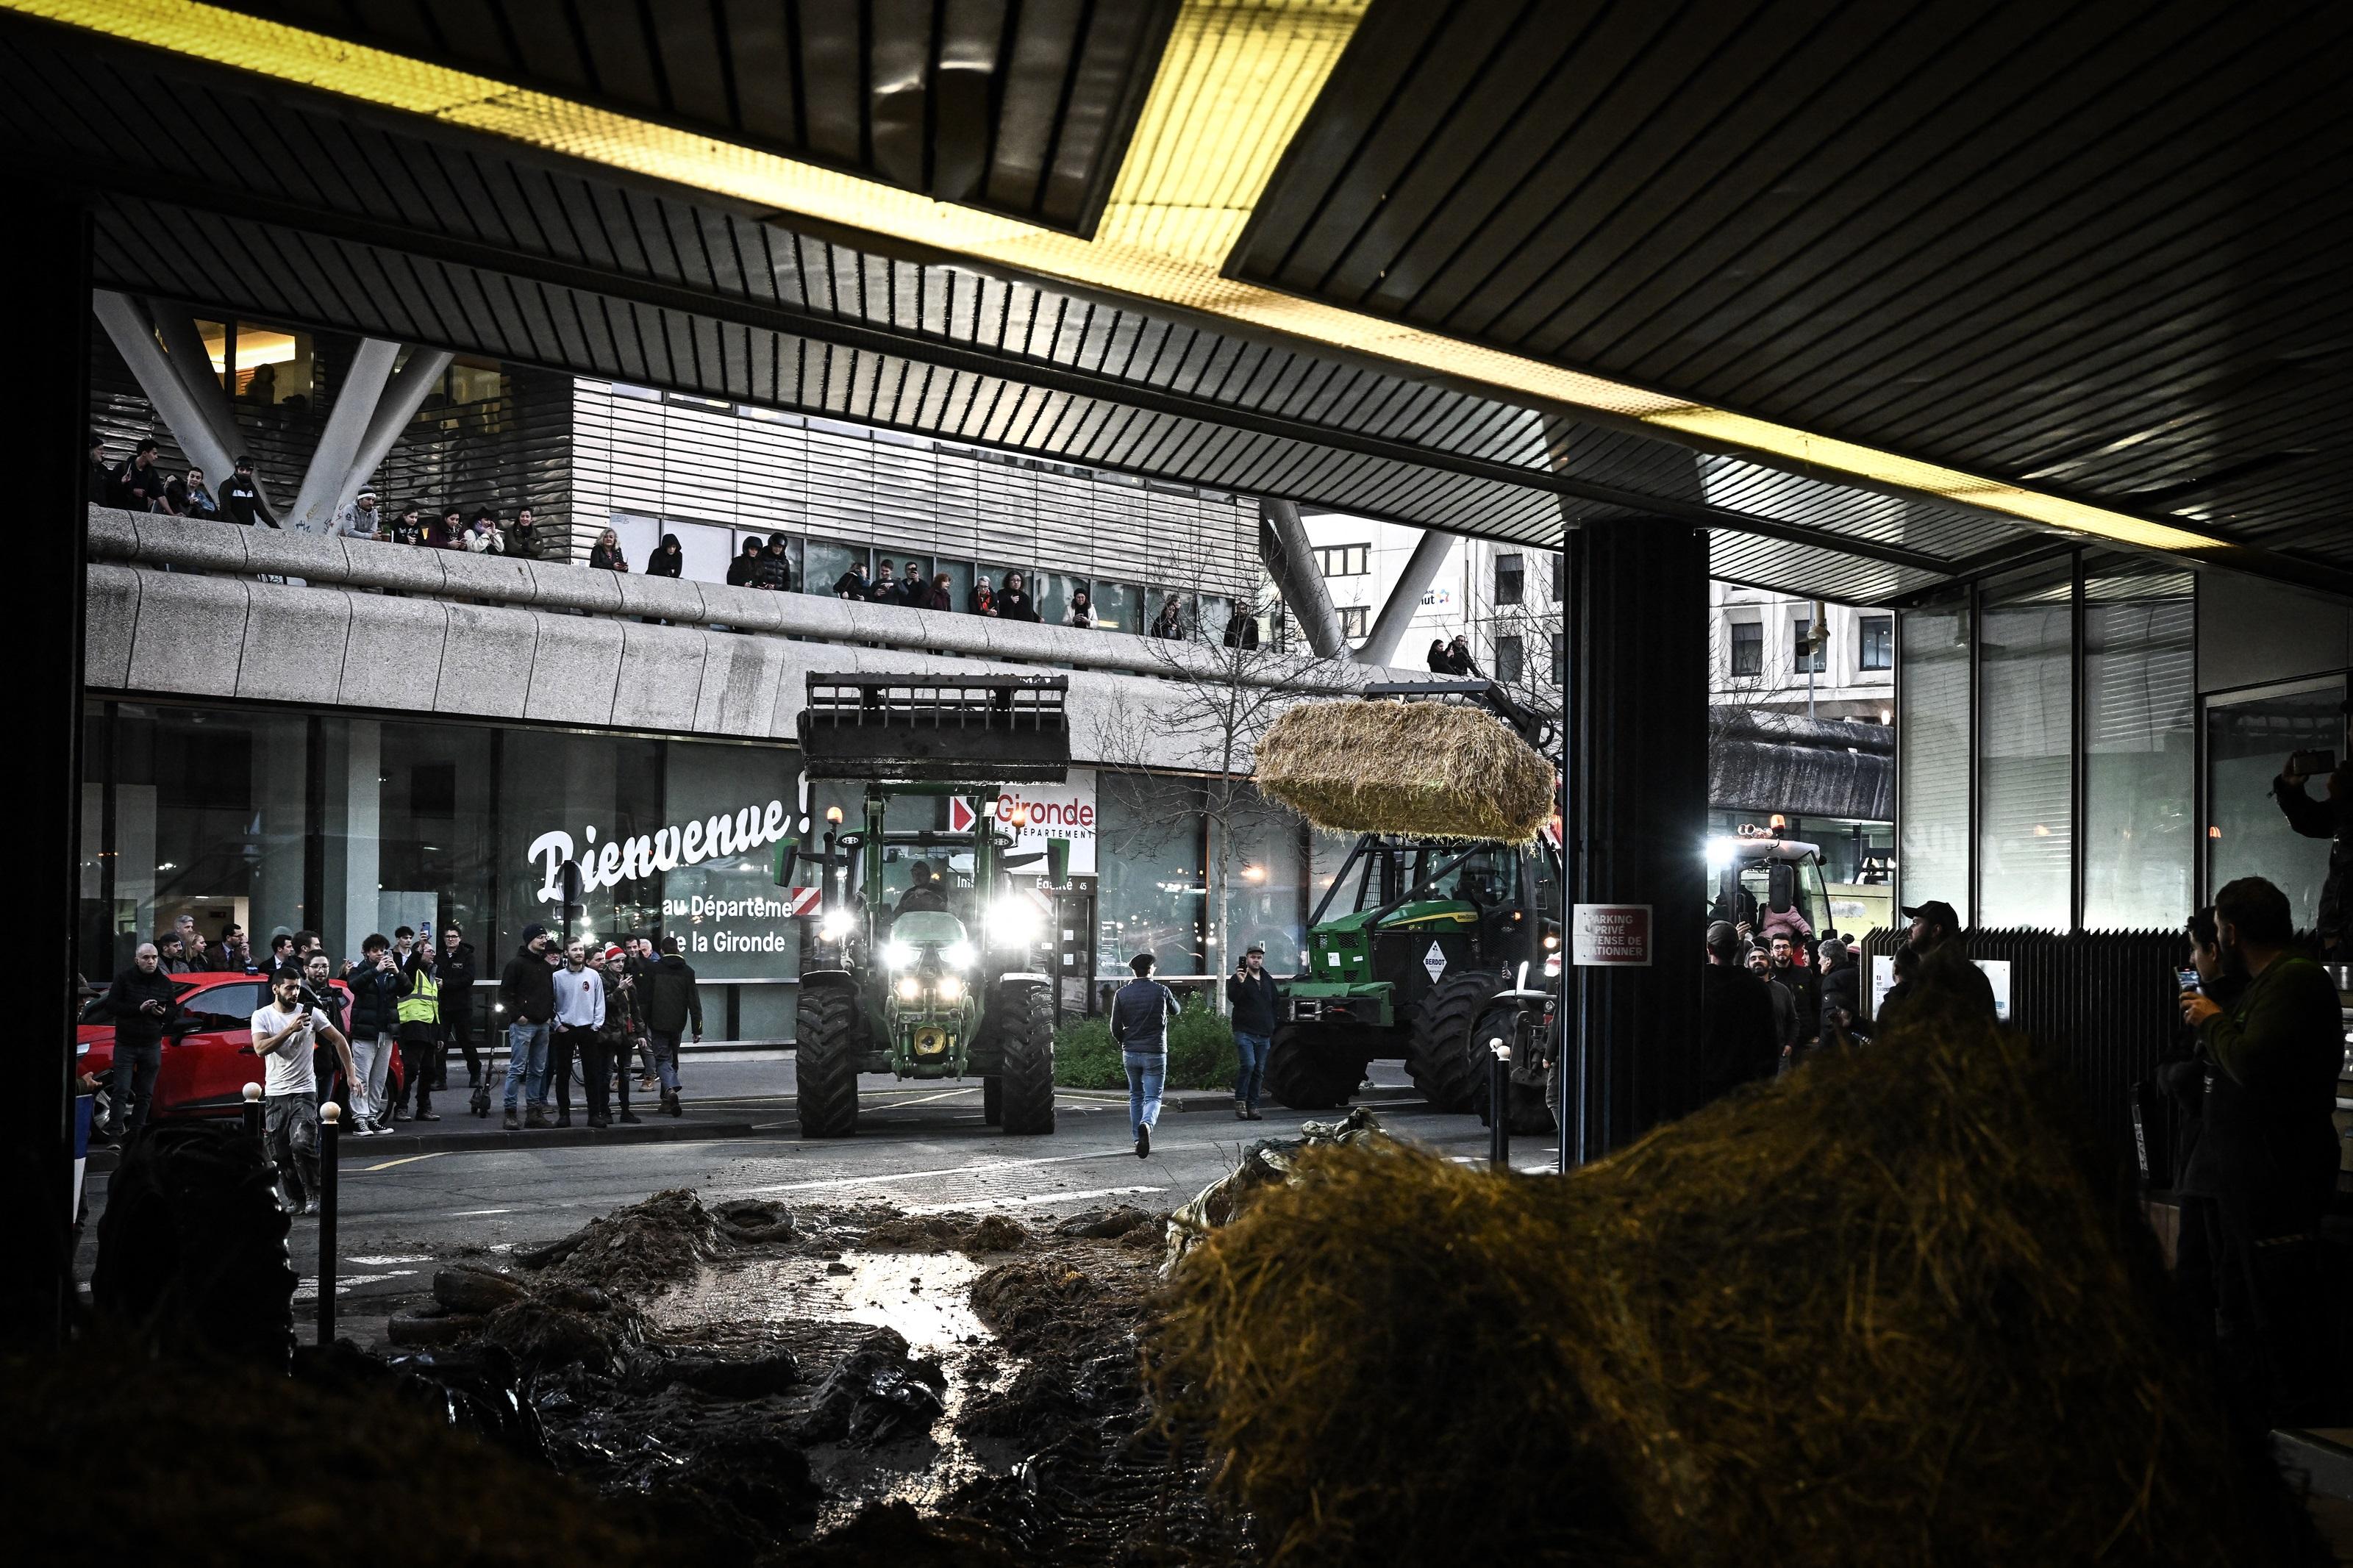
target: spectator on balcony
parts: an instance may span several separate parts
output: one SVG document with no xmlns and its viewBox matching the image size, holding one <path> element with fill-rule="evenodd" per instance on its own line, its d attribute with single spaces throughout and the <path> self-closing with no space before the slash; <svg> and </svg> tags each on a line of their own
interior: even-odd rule
<svg viewBox="0 0 2353 1568">
<path fill-rule="evenodd" d="M 1026 589 L 1023 574 L 1018 571 L 1008 571 L 1004 575 L 1001 588 L 997 596 L 997 614 L 1001 619 L 1036 623 L 1041 619 L 1034 600 Z"/>
<path fill-rule="evenodd" d="M 1095 616 L 1089 592 L 1083 588 L 1073 592 L 1064 617 L 1064 625 L 1079 628 L 1092 628 L 1095 623 Z"/>
<path fill-rule="evenodd" d="M 477 513 L 464 539 L 464 548 L 471 553 L 505 554 L 505 541 L 491 512 L 486 509 Z M 451 508 L 445 517 L 453 521 L 457 515 L 457 509 Z"/>
<path fill-rule="evenodd" d="M 776 592 L 790 592 L 791 577 L 788 541 L 783 532 L 772 532 L 759 558 L 754 585 L 765 590 Z"/>
<path fill-rule="evenodd" d="M 166 503 L 171 511 L 186 518 L 201 521 L 217 521 L 220 515 L 219 503 L 207 487 L 201 468 L 191 465 L 183 478 L 170 480 L 166 488 Z"/>
<path fill-rule="evenodd" d="M 108 486 L 108 505 L 132 511 L 155 511 L 164 510 L 167 504 L 164 478 L 157 463 L 158 443 L 151 437 L 139 442 L 133 455 L 113 471 Z"/>
<path fill-rule="evenodd" d="M 259 523 L 272 526 L 263 508 L 259 487 L 254 474 L 252 458 L 240 454 L 234 460 L 232 476 L 223 488 L 221 497 L 228 521 L 248 526 Z"/>
<path fill-rule="evenodd" d="M 421 505 L 413 503 L 404 508 L 392 525 L 390 532 L 393 542 L 421 547 L 430 542 L 428 525 L 425 522 Z"/>
<path fill-rule="evenodd" d="M 907 607 L 921 608 L 927 606 L 931 592 L 931 577 L 918 560 L 905 561 L 902 577 L 899 602 Z"/>
<path fill-rule="evenodd" d="M 682 547 L 675 533 L 666 533 L 661 538 L 660 543 L 649 556 L 645 570 L 645 575 L 677 579 L 682 576 Z"/>
<path fill-rule="evenodd" d="M 998 614 L 994 592 L 985 577 L 976 580 L 969 596 L 969 613 L 984 616 L 996 617 Z"/>
<path fill-rule="evenodd" d="M 105 461 L 104 442 L 95 432 L 90 432 L 87 441 L 89 464 L 85 482 L 85 501 L 90 504 L 112 505 L 112 471 Z"/>
<path fill-rule="evenodd" d="M 919 607 L 942 612 L 953 612 L 953 595 L 950 575 L 944 572 L 939 572 L 933 575 Z"/>
<path fill-rule="evenodd" d="M 1459 634 L 1448 644 L 1448 656 L 1451 671 L 1455 675 L 1485 679 L 1485 673 L 1481 668 L 1472 654 L 1466 637 Z"/>
<path fill-rule="evenodd" d="M 878 574 L 867 590 L 867 596 L 870 602 L 879 604 L 891 604 L 899 602 L 899 588 L 892 562 L 885 559 L 879 563 Z"/>
<path fill-rule="evenodd" d="M 626 560 L 616 532 L 609 528 L 602 531 L 591 550 L 588 563 L 591 567 L 625 573 L 628 570 Z"/>
<path fill-rule="evenodd" d="M 1255 649 L 1260 647 L 1261 636 L 1257 617 L 1250 605 L 1237 605 L 1229 616 L 1223 635 L 1223 645 L 1229 648 Z"/>
<path fill-rule="evenodd" d="M 341 509 L 336 519 L 336 532 L 343 537 L 374 540 L 387 538 L 389 534 L 389 521 L 379 510 L 377 494 L 372 487 L 363 486 L 349 502 Z"/>
<path fill-rule="evenodd" d="M 744 587 L 755 586 L 764 552 L 762 542 L 755 536 L 745 539 L 741 553 L 731 562 L 724 579 L 727 585 Z"/>
<path fill-rule="evenodd" d="M 542 551 L 538 527 L 533 510 L 527 505 L 518 509 L 515 521 L 507 531 L 506 553 L 527 559 L 535 559 Z"/>
<path fill-rule="evenodd" d="M 443 508 L 427 518 L 425 532 L 425 542 L 435 549 L 461 550 L 465 549 L 466 531 L 461 513 L 457 508 Z"/>
<path fill-rule="evenodd" d="M 1147 637 L 1164 639 L 1182 639 L 1185 635 L 1181 618 L 1181 606 L 1176 595 L 1172 594 L 1165 596 L 1159 613 L 1148 629 Z"/>
<path fill-rule="evenodd" d="M 856 562 L 838 577 L 832 586 L 833 595 L 843 600 L 863 601 L 867 596 L 869 584 L 866 564 L 862 562 Z"/>
</svg>

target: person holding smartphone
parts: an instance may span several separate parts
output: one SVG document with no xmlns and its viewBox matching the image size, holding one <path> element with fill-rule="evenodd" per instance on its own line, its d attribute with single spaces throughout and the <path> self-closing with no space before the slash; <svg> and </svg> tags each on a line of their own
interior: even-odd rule
<svg viewBox="0 0 2353 1568">
<path fill-rule="evenodd" d="M 310 1215 L 314 1196 L 321 1192 L 319 1115 L 312 1065 L 313 1047 L 322 1042 L 345 1050 L 348 1044 L 325 1012 L 305 1001 L 303 973 L 290 967 L 278 970 L 271 978 L 271 1002 L 250 1016 L 252 1049 L 265 1065 L 264 1102 L 265 1136 L 279 1172 L 280 1202 L 296 1216 Z"/>
<path fill-rule="evenodd" d="M 1236 1120 L 1247 1121 L 1264 1120 L 1257 1106 L 1277 1015 L 1277 992 L 1272 977 L 1265 973 L 1263 943 L 1250 943 L 1226 985 L 1238 1058 L 1235 1090 Z"/>
<path fill-rule="evenodd" d="M 2331 752 L 2309 751 L 2292 754 L 2274 784 L 2274 793 L 2293 830 L 2303 837 L 2331 839 L 2328 868 L 2315 917 L 2323 959 L 2340 962 L 2353 955 L 2353 942 L 2348 942 L 2348 923 L 2353 923 L 2353 761 L 2342 763 Z M 2325 798 L 2316 801 L 2306 793 L 2306 781 L 2316 776 L 2327 779 Z"/>
</svg>

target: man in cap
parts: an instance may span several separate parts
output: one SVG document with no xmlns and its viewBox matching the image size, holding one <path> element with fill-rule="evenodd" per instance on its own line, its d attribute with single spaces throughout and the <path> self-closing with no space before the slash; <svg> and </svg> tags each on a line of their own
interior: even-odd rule
<svg viewBox="0 0 2353 1568">
<path fill-rule="evenodd" d="M 337 518 L 337 531 L 347 537 L 374 540 L 388 537 L 387 521 L 378 511 L 376 492 L 370 487 L 363 487 Z"/>
<path fill-rule="evenodd" d="M 1153 978 L 1157 960 L 1150 952 L 1141 952 L 1129 961 L 1134 978 L 1113 994 L 1109 1030 L 1121 1047 L 1131 1092 L 1131 1131 L 1138 1159 L 1149 1157 L 1152 1130 L 1160 1112 L 1167 1060 L 1166 1027 L 1180 1009 L 1172 991 Z"/>
<path fill-rule="evenodd" d="M 1264 944 L 1253 942 L 1245 952 L 1235 973 L 1229 977 L 1226 987 L 1238 1058 L 1234 1110 L 1239 1121 L 1263 1120 L 1256 1106 L 1277 1017 L 1277 991 L 1271 977 L 1264 971 Z"/>
<path fill-rule="evenodd" d="M 1778 1068 L 1781 1045 L 1773 994 L 1767 984 L 1746 968 L 1744 953 L 1747 944 L 1732 923 L 1718 920 L 1706 928 L 1705 943 L 1708 965 L 1702 977 L 1701 1063 L 1704 1097 L 1710 1100 L 1746 1083 L 1772 1078 Z"/>
<path fill-rule="evenodd" d="M 1900 1016 L 1899 1009 L 1914 1008 L 1933 997 L 1966 1018 L 1992 1024 L 1998 1016 L 1990 981 L 1966 956 L 1959 918 L 1952 906 L 1944 900 L 1932 900 L 1901 910 L 1910 923 L 1906 938 L 1918 957 L 1918 972 L 1913 978 L 1898 981 L 1882 1002 L 1875 1021 L 1882 1028 Z"/>
<path fill-rule="evenodd" d="M 251 458 L 240 454 L 234 460 L 233 475 L 222 487 L 220 494 L 225 514 L 230 521 L 248 526 L 265 524 L 275 527 L 267 515 Z"/>
<path fill-rule="evenodd" d="M 507 1018 L 510 1052 L 503 1102 L 503 1126 L 510 1131 L 522 1125 L 517 1117 L 518 1093 L 522 1092 L 530 1127 L 547 1126 L 545 1100 L 550 1043 L 550 1026 L 555 1012 L 555 989 L 546 959 L 550 941 L 545 927 L 533 922 L 523 927 L 522 946 L 502 970 L 500 999 Z"/>
</svg>

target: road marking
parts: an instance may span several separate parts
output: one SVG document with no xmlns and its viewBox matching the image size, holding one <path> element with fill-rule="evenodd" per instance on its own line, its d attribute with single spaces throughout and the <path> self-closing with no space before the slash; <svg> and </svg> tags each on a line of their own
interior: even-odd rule
<svg viewBox="0 0 2353 1568">
<path fill-rule="evenodd" d="M 509 1214 L 515 1211 L 508 1208 L 489 1208 L 472 1211 L 452 1211 L 446 1217 L 477 1217 Z"/>
<path fill-rule="evenodd" d="M 1147 1185 L 1131 1185 L 1074 1191 L 1067 1191 L 1017 1196 L 977 1199 L 965 1202 L 909 1206 L 902 1212 L 916 1215 L 1079 1201 L 1106 1197 L 1164 1193 L 1170 1190 L 1164 1186 Z"/>
<path fill-rule="evenodd" d="M 453 1151 L 440 1151 L 396 1159 L 362 1168 L 364 1173 L 378 1172 L 412 1163 L 439 1157 Z"/>
<path fill-rule="evenodd" d="M 994 1161 L 949 1168 L 893 1172 L 724 1189 L 729 1194 L 834 1190 L 889 1183 L 925 1180 L 939 1177 L 983 1173 L 1064 1163 L 1134 1157 L 1132 1146 L 1081 1154 Z M 1214 1142 L 1195 1141 L 1162 1145 L 1165 1152 L 1217 1147 Z"/>
<path fill-rule="evenodd" d="M 391 1265 L 419 1262 L 431 1260 L 429 1255 L 397 1255 L 394 1256 L 368 1256 L 349 1258 L 347 1262 L 372 1267 L 383 1267 Z"/>
</svg>

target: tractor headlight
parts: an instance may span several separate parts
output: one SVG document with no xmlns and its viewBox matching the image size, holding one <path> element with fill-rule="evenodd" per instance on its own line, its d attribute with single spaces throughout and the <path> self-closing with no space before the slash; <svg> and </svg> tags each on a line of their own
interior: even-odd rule
<svg viewBox="0 0 2353 1568">
<path fill-rule="evenodd" d="M 948 944 L 941 950 L 941 962 L 948 968 L 960 970 L 972 967 L 977 960 L 976 951 L 969 942 L 959 941 Z"/>
<path fill-rule="evenodd" d="M 837 907 L 824 911 L 819 922 L 819 934 L 824 941 L 838 942 L 843 941 L 850 934 L 855 925 L 855 919 L 849 910 Z"/>
<path fill-rule="evenodd" d="M 961 1000 L 965 993 L 964 983 L 960 976 L 951 973 L 944 973 L 937 978 L 935 988 L 937 998 L 943 1003 L 954 1003 Z"/>
<path fill-rule="evenodd" d="M 886 965 L 894 970 L 909 967 L 915 962 L 915 951 L 910 944 L 893 940 L 885 945 L 883 955 Z"/>
<path fill-rule="evenodd" d="M 1039 911 L 1033 904 L 1018 897 L 1011 897 L 997 902 L 988 912 L 987 933 L 990 944 L 1000 947 L 1023 946 L 1034 943 L 1038 939 L 1040 927 Z"/>
<path fill-rule="evenodd" d="M 901 1001 L 913 1004 L 921 1000 L 922 991 L 921 982 L 913 975 L 910 974 L 900 977 L 895 985 L 895 993 Z"/>
</svg>

